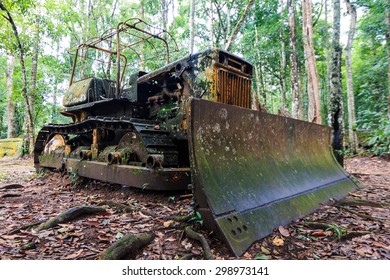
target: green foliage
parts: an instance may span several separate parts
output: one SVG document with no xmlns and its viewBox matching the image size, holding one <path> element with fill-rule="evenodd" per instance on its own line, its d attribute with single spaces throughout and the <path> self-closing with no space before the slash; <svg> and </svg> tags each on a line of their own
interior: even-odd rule
<svg viewBox="0 0 390 280">
<path fill-rule="evenodd" d="M 189 218 L 189 222 L 191 221 L 195 221 L 197 223 L 201 225 L 203 225 L 203 219 L 200 213 L 196 211 L 194 214 L 194 215 L 190 220 Z"/>
<path fill-rule="evenodd" d="M 105 0 L 98 1 L 50 0 L 41 1 L 25 0 L 2 0 L 13 16 L 26 54 L 27 81 L 30 80 L 35 39 L 33 35 L 35 23 L 39 23 L 39 54 L 36 92 L 34 98 L 34 116 L 36 132 L 46 123 L 52 122 L 59 123 L 69 122 L 69 119 L 59 114 L 61 99 L 67 88 L 73 62 L 73 56 L 69 54 L 68 50 L 129 18 L 139 17 L 142 5 L 146 21 L 161 28 L 166 28 L 178 42 L 179 52 L 172 55 L 171 61 L 188 54 L 189 36 L 189 1 L 167 0 L 117 1 Z M 366 132 L 365 144 L 370 146 L 369 152 L 377 155 L 389 153 L 389 121 L 387 117 L 388 80 L 387 75 L 388 63 L 387 50 L 385 42 L 387 30 L 384 11 L 389 8 L 388 0 L 358 0 L 352 2 L 357 6 L 359 18 L 356 37 L 353 48 L 353 67 L 354 85 L 357 119 L 356 130 Z M 260 102 L 267 103 L 267 111 L 276 113 L 281 106 L 281 78 L 285 78 L 287 90 L 287 107 L 291 107 L 289 30 L 287 22 L 286 0 L 284 2 L 285 10 L 281 14 L 280 1 L 272 0 L 266 0 L 255 2 L 232 48 L 232 52 L 242 56 L 252 63 L 257 70 L 261 70 L 261 77 L 255 77 L 253 85 L 258 95 L 267 97 Z M 243 13 L 249 0 L 212 0 L 214 23 L 210 25 L 210 0 L 200 0 L 195 3 L 195 51 L 203 50 L 213 46 L 223 48 L 231 32 Z M 326 34 L 330 40 L 331 26 L 325 26 L 323 1 L 313 1 L 314 43 L 321 89 L 321 102 L 323 119 L 326 119 L 327 112 L 328 94 L 326 70 Z M 0 11 L 0 113 L 0 139 L 6 136 L 7 101 L 6 84 L 6 59 L 8 53 L 18 54 L 17 47 L 12 30 Z M 14 92 L 12 96 L 16 109 L 17 134 L 24 135 L 24 103 L 21 95 L 22 83 L 21 68 L 17 60 L 14 73 Z M 306 87 L 302 32 L 301 1 L 296 1 L 295 18 L 298 62 L 301 73 L 301 82 L 303 93 Z M 152 56 L 145 65 L 148 71 L 167 64 L 163 59 L 156 59 L 152 51 L 152 47 L 145 44 L 144 52 Z M 139 68 L 139 57 L 129 54 L 129 69 L 133 71 Z M 168 6 L 167 21 L 162 21 L 164 2 Z M 287 65 L 283 70 L 280 64 L 283 54 L 286 59 Z M 281 53 L 282 39 L 286 47 L 285 54 Z M 304 92 L 303 103 L 307 107 L 307 98 Z M 214 35 L 214 42 L 211 42 L 211 30 Z M 328 14 L 328 22 L 332 20 Z M 329 10 L 331 5 L 328 0 Z"/>
</svg>

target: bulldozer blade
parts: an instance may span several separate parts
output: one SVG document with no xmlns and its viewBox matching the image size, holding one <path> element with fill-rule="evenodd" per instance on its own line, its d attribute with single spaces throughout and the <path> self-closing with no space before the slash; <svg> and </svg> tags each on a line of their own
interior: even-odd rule
<svg viewBox="0 0 390 280">
<path fill-rule="evenodd" d="M 275 227 L 287 224 L 312 212 L 331 200 L 341 198 L 359 186 L 336 161 L 331 148 L 331 132 L 329 127 L 225 104 L 196 99 L 191 99 L 190 114 L 189 145 L 192 169 L 192 180 L 196 210 L 202 215 L 205 226 L 222 234 L 236 256 L 242 255 L 253 242 L 271 233 Z"/>
</svg>

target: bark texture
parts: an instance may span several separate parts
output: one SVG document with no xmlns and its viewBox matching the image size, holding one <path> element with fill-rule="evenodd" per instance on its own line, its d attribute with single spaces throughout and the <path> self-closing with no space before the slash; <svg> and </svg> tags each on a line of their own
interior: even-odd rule
<svg viewBox="0 0 390 280">
<path fill-rule="evenodd" d="M 344 161 L 343 154 L 344 125 L 344 118 L 343 96 L 341 78 L 341 59 L 342 49 L 340 45 L 340 0 L 333 0 L 333 18 L 332 53 L 331 81 L 331 85 L 329 111 L 329 123 L 332 129 L 332 145 L 334 154 L 338 162 L 342 165 Z"/>
<path fill-rule="evenodd" d="M 305 63 L 307 75 L 308 108 L 308 121 L 322 124 L 322 119 L 320 109 L 320 97 L 319 86 L 314 47 L 313 36 L 312 6 L 311 0 L 302 0 L 302 19 L 303 37 L 304 45 Z"/>
<path fill-rule="evenodd" d="M 290 77 L 292 97 L 292 117 L 296 119 L 300 119 L 300 104 L 301 102 L 299 94 L 299 77 L 296 45 L 295 14 L 295 0 L 288 0 L 288 17 L 289 33 L 290 55 Z"/>
<path fill-rule="evenodd" d="M 357 16 L 356 13 L 356 9 L 349 0 L 345 0 L 348 12 L 351 18 L 350 21 L 350 25 L 347 44 L 345 49 L 346 53 L 346 69 L 347 87 L 348 109 L 348 132 L 350 148 L 351 152 L 356 154 L 358 145 L 358 141 L 356 133 L 354 129 L 356 125 L 355 101 L 354 96 L 353 84 L 352 63 L 352 44 L 353 44 L 356 27 Z"/>
<path fill-rule="evenodd" d="M 145 233 L 138 235 L 127 235 L 123 237 L 113 244 L 107 249 L 104 251 L 100 257 L 100 259 L 105 260 L 119 260 L 132 259 L 139 251 L 141 249 L 150 243 L 154 238 L 154 233 Z"/>
<path fill-rule="evenodd" d="M 13 93 L 13 77 L 15 61 L 15 58 L 13 54 L 9 54 L 8 56 L 7 63 L 6 81 L 7 93 L 7 138 L 13 138 L 17 137 L 16 133 L 15 120 L 15 107 L 14 102 L 12 97 Z"/>
</svg>

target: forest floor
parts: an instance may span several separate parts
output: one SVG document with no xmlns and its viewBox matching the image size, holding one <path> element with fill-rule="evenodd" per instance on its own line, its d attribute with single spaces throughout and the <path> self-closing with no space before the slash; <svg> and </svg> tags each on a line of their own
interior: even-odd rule
<svg viewBox="0 0 390 280">
<path fill-rule="evenodd" d="M 136 255 L 135 259 L 179 259 L 183 257 L 203 260 L 203 249 L 199 242 L 189 238 L 183 229 L 182 222 L 175 221 L 173 216 L 191 215 L 191 195 L 185 192 L 167 193 L 146 191 L 94 181 L 77 180 L 77 176 L 55 172 L 36 174 L 31 159 L 1 158 L 0 166 L 0 259 L 98 259 L 104 250 L 125 235 L 151 232 L 155 234 L 154 240 Z M 323 207 L 311 214 L 284 227 L 276 228 L 272 234 L 254 243 L 241 259 L 390 259 L 390 212 L 389 208 L 390 196 L 390 159 L 377 157 L 355 157 L 346 160 L 346 169 L 364 184 L 364 188 L 350 194 L 343 201 L 358 200 L 364 203 L 360 206 L 334 203 Z M 80 217 L 72 221 L 60 223 L 52 228 L 36 231 L 37 225 L 73 207 L 82 205 L 99 206 L 104 207 L 107 211 L 92 215 Z M 223 242 L 200 226 L 200 220 L 195 219 L 189 222 L 197 231 L 205 236 L 215 259 L 237 259 Z M 125 211 L 110 201 L 129 206 L 133 211 Z"/>
</svg>

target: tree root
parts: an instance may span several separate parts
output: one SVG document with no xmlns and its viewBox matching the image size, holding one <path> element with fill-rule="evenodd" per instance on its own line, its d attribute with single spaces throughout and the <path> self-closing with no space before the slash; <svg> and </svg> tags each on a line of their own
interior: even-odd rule
<svg viewBox="0 0 390 280">
<path fill-rule="evenodd" d="M 116 209 L 121 212 L 127 213 L 131 213 L 135 211 L 135 209 L 127 205 L 120 203 L 115 202 L 110 200 L 105 200 L 100 202 L 99 201 L 98 205 L 106 205 L 112 208 Z"/>
<path fill-rule="evenodd" d="M 13 230 L 8 233 L 8 235 L 11 235 L 16 234 L 21 232 L 21 230 L 27 230 L 41 224 L 43 222 L 41 221 L 37 221 L 39 222 L 34 222 L 23 226 L 19 228 Z"/>
<path fill-rule="evenodd" d="M 41 224 L 34 230 L 37 232 L 41 230 L 52 228 L 60 223 L 62 223 L 67 222 L 81 216 L 94 214 L 103 212 L 107 211 L 103 208 L 99 207 L 87 206 L 77 206 L 79 207 L 74 207 L 66 211 L 59 215 L 48 220 L 48 221 Z"/>
<path fill-rule="evenodd" d="M 154 233 L 145 233 L 140 235 L 127 235 L 123 237 L 113 244 L 101 254 L 100 259 L 105 260 L 122 260 L 132 258 L 138 253 L 138 251 L 150 243 L 154 238 Z"/>
<path fill-rule="evenodd" d="M 185 232 L 187 235 L 189 237 L 200 242 L 202 246 L 204 253 L 204 255 L 205 259 L 210 260 L 214 259 L 213 254 L 212 256 L 211 250 L 207 241 L 205 237 L 202 235 L 194 231 L 191 227 L 187 226 L 185 229 Z"/>
<path fill-rule="evenodd" d="M 0 190 L 4 190 L 17 189 L 24 188 L 24 186 L 19 184 L 10 184 L 6 185 L 0 186 Z"/>
<path fill-rule="evenodd" d="M 363 214 L 356 211 L 350 209 L 346 207 L 340 206 L 335 206 L 338 208 L 346 211 L 350 213 L 358 216 L 365 219 L 378 222 L 382 224 L 383 224 L 384 221 L 380 219 L 373 217 L 369 215 Z"/>
<path fill-rule="evenodd" d="M 337 202 L 336 205 L 343 206 L 368 206 L 372 207 L 383 208 L 390 205 L 389 203 L 385 203 L 368 200 L 358 199 L 345 199 Z"/>
<path fill-rule="evenodd" d="M 190 260 L 195 256 L 192 254 L 187 254 L 183 256 L 178 260 Z"/>
<path fill-rule="evenodd" d="M 122 212 L 129 213 L 135 212 L 138 211 L 145 215 L 150 217 L 155 218 L 166 220 L 173 220 L 179 222 L 186 222 L 192 218 L 193 217 L 192 215 L 182 216 L 162 216 L 154 212 L 147 210 L 139 209 L 120 203 L 108 200 L 106 200 L 99 202 L 98 205 L 106 205 L 116 209 Z"/>
<path fill-rule="evenodd" d="M 7 193 L 1 196 L 2 198 L 13 197 L 18 197 L 23 196 L 21 194 L 17 193 Z"/>
<path fill-rule="evenodd" d="M 337 234 L 339 240 L 345 240 L 364 235 L 368 234 L 372 234 L 376 232 L 366 231 L 349 231 L 345 228 L 340 228 L 340 230 L 335 230 L 335 227 L 339 227 L 337 225 L 333 225 L 319 222 L 308 222 L 303 224 L 303 225 L 313 229 L 317 229 L 330 230 Z"/>
</svg>

